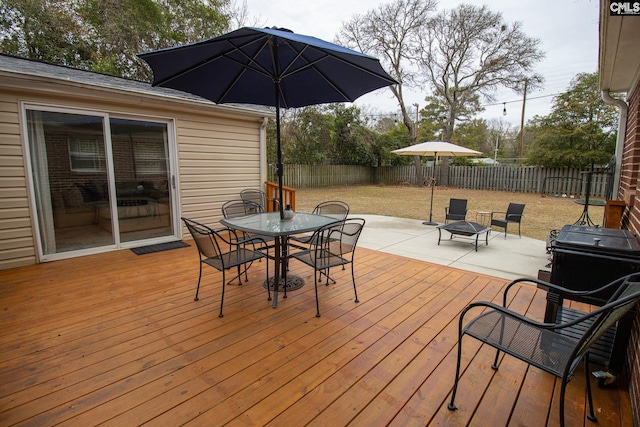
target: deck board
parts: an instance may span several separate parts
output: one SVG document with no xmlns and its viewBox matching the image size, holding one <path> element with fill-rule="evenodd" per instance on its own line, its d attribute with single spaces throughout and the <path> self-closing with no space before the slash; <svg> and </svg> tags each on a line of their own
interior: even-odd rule
<svg viewBox="0 0 640 427">
<path fill-rule="evenodd" d="M 478 299 L 501 302 L 501 292 L 507 280 L 359 248 L 355 263 L 360 303 L 355 303 L 349 269 L 331 271 L 338 284 L 319 284 L 321 318 L 316 318 L 312 270 L 292 261 L 291 273 L 303 276 L 308 284 L 279 301 L 279 307 L 273 310 L 263 286 L 266 262 L 255 263 L 249 271 L 249 282 L 227 286 L 223 318 L 218 318 L 221 274 L 210 268 L 204 270 L 199 302 L 193 300 L 198 272 L 197 252 L 191 247 L 138 256 L 126 250 L 14 269 L 0 272 L 0 333 L 0 425 L 136 425 L 149 422 L 153 425 L 342 425 L 365 426 L 390 425 L 557 425 L 559 384 L 550 375 L 504 355 L 498 372 L 490 368 L 495 352 L 468 337 L 463 342 L 462 376 L 456 401 L 459 411 L 447 410 L 456 362 L 458 315 L 467 304 Z M 602 425 L 632 426 L 629 397 L 623 386 L 593 390 Z M 585 418 L 584 376 L 580 371 L 568 387 L 567 425 L 591 425 Z M 525 286 L 512 294 L 511 306 L 534 317 L 544 317 L 544 292 Z"/>
</svg>

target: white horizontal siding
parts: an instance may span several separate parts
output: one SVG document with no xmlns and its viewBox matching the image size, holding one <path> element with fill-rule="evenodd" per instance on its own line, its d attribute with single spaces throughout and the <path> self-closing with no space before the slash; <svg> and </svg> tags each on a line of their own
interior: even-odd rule
<svg viewBox="0 0 640 427">
<path fill-rule="evenodd" d="M 25 174 L 25 163 L 20 132 L 19 109 L 16 97 L 5 93 L 0 93 L 0 256 L 0 269 L 7 269 L 36 263 L 36 254 L 28 199 L 27 182 Z"/>
<path fill-rule="evenodd" d="M 37 263 L 34 233 L 29 204 L 22 132 L 19 114 L 20 102 L 75 108 L 82 108 L 114 114 L 122 113 L 175 119 L 177 140 L 181 214 L 214 225 L 220 218 L 220 207 L 227 200 L 238 198 L 240 190 L 247 188 L 261 188 L 263 180 L 261 176 L 259 135 L 262 116 L 255 112 L 231 111 L 226 107 L 220 108 L 165 99 L 141 98 L 133 94 L 129 96 L 119 94 L 112 96 L 102 90 L 72 87 L 66 92 L 63 82 L 58 87 L 48 84 L 46 92 L 25 85 L 17 88 L 14 81 L 4 81 L 0 77 L 0 270 Z"/>
<path fill-rule="evenodd" d="M 260 125 L 256 120 L 240 121 L 222 117 L 216 118 L 183 118 L 178 118 L 177 125 L 181 191 L 182 212 L 183 216 L 202 221 L 208 224 L 214 224 L 221 219 L 221 205 L 229 200 L 238 199 L 240 191 L 245 188 L 261 188 L 259 134 Z"/>
</svg>

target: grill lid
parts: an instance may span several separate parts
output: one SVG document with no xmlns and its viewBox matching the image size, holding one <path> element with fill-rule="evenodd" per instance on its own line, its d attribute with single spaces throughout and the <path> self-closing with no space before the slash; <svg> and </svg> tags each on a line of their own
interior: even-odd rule
<svg viewBox="0 0 640 427">
<path fill-rule="evenodd" d="M 634 235 L 628 230 L 613 229 L 589 226 L 571 225 L 565 225 L 558 235 L 554 243 L 554 247 L 587 251 L 605 254 L 616 254 L 628 256 L 640 256 L 640 244 Z"/>
</svg>

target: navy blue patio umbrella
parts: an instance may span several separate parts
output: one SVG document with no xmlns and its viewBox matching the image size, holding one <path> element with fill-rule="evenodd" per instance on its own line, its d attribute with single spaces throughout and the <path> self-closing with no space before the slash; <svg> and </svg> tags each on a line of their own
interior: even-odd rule
<svg viewBox="0 0 640 427">
<path fill-rule="evenodd" d="M 277 172 L 279 188 L 280 214 L 283 215 L 282 192 L 282 180 L 283 172 L 280 131 L 280 108 L 292 108 L 334 102 L 352 102 L 362 95 L 397 82 L 383 70 L 377 58 L 313 37 L 294 33 L 284 29 L 246 27 L 214 38 L 194 43 L 142 53 L 137 55 L 149 64 L 153 72 L 153 86 L 167 87 L 191 93 L 218 103 L 241 103 L 276 107 L 277 159 Z"/>
</svg>

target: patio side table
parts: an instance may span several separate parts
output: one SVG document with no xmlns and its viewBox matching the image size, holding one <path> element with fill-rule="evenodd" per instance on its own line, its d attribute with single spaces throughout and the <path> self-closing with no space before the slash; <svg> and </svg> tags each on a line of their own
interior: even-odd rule
<svg viewBox="0 0 640 427">
<path fill-rule="evenodd" d="M 490 223 L 491 211 L 476 211 L 476 222 L 481 224 L 483 225 L 487 225 Z"/>
</svg>

